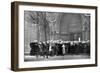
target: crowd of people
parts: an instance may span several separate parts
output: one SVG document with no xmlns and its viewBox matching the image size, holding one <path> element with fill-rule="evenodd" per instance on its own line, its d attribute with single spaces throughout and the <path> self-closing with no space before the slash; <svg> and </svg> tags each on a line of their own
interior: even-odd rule
<svg viewBox="0 0 100 73">
<path fill-rule="evenodd" d="M 67 42 L 62 41 L 59 41 L 55 42 L 31 42 L 30 45 L 31 50 L 30 51 L 30 55 L 35 55 L 38 59 L 38 56 L 43 56 L 44 58 L 48 58 L 50 56 L 60 56 L 58 55 L 63 56 L 69 54 L 73 55 L 76 54 L 86 54 L 90 55 L 90 42 L 88 41 L 80 42 L 82 41 L 78 42 L 80 41 L 65 41 Z"/>
</svg>

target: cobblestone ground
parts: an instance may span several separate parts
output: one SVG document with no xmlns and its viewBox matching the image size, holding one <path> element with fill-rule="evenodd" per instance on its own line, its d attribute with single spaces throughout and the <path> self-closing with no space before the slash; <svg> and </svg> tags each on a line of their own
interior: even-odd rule
<svg viewBox="0 0 100 73">
<path fill-rule="evenodd" d="M 31 61 L 44 61 L 57 60 L 65 60 L 78 59 L 89 59 L 91 57 L 88 55 L 70 55 L 58 56 L 49 56 L 48 58 L 42 57 L 44 56 L 39 56 L 38 58 L 35 56 L 31 56 L 27 55 L 24 57 L 24 61 L 28 61 L 26 62 Z"/>
</svg>

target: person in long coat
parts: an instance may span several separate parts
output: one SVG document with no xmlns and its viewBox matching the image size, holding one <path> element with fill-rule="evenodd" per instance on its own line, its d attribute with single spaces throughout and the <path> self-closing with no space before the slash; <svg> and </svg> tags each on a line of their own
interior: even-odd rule
<svg viewBox="0 0 100 73">
<path fill-rule="evenodd" d="M 49 46 L 50 45 L 46 43 L 42 43 L 43 48 L 42 46 L 43 54 L 44 59 L 45 57 L 48 58 Z"/>
<path fill-rule="evenodd" d="M 30 50 L 30 55 L 36 55 L 36 58 L 38 58 L 39 54 L 39 47 L 37 43 L 32 43 L 34 42 L 30 43 L 31 51 Z"/>
<path fill-rule="evenodd" d="M 63 43 L 62 47 L 62 51 L 63 55 L 64 56 L 66 52 L 65 49 L 65 45 Z"/>
<path fill-rule="evenodd" d="M 30 45 L 31 50 L 30 51 L 30 55 L 35 55 L 35 51 L 34 46 L 35 48 L 35 43 L 31 42 Z"/>
</svg>

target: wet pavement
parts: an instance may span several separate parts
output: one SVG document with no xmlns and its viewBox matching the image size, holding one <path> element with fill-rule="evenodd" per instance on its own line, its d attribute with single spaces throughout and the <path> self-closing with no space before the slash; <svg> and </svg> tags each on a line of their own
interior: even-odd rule
<svg viewBox="0 0 100 73">
<path fill-rule="evenodd" d="M 27 55 L 24 57 L 24 61 L 28 62 L 29 61 L 44 61 L 57 60 L 65 60 L 78 59 L 89 59 L 91 57 L 88 55 L 83 55 L 85 54 L 81 55 L 70 55 L 58 56 L 48 56 L 48 58 L 41 56 L 38 57 L 34 56 Z"/>
</svg>

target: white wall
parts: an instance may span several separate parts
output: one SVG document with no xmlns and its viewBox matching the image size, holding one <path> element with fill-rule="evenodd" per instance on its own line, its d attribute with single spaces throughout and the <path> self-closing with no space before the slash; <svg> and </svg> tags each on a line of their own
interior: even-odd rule
<svg viewBox="0 0 100 73">
<path fill-rule="evenodd" d="M 10 70 L 10 63 L 11 59 L 10 61 L 11 57 L 10 56 L 11 52 L 11 48 L 10 44 L 11 46 L 11 40 L 10 42 L 11 38 L 10 39 L 11 31 L 11 13 L 10 11 L 11 7 L 10 3 L 15 0 L 0 0 L 0 73 L 14 73 L 14 72 Z M 84 72 L 89 73 L 99 73 L 100 71 L 100 62 L 99 62 L 99 63 L 98 67 L 94 67 L 78 68 L 63 69 L 47 70 L 34 71 L 34 73 L 43 73 L 41 72 L 46 73 L 86 73 Z M 98 11 L 100 12 L 100 5 L 99 6 L 100 0 L 19 0 L 22 1 L 42 2 L 55 3 L 70 4 L 85 5 L 91 5 L 98 6 L 99 8 L 98 8 L 99 10 Z M 33 71 L 26 71 L 25 73 L 33 73 Z M 100 44 L 98 47 L 98 52 L 100 52 Z M 100 21 L 98 21 L 98 28 L 100 28 L 100 24 L 99 26 Z M 99 38 L 100 36 L 100 33 L 98 33 L 98 36 Z M 100 43 L 100 38 L 98 40 L 98 43 Z M 100 17 L 99 17 L 100 15 L 98 14 L 98 15 L 98 20 Z M 97 55 L 100 56 L 100 53 L 97 53 L 99 54 Z M 99 57 L 98 57 L 98 62 L 99 60 L 100 61 Z M 100 29 L 98 29 L 98 32 L 100 31 Z M 23 73 L 25 72 L 21 72 Z"/>
</svg>

